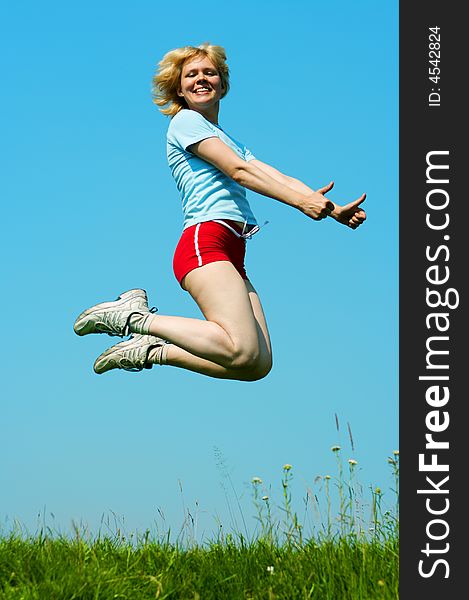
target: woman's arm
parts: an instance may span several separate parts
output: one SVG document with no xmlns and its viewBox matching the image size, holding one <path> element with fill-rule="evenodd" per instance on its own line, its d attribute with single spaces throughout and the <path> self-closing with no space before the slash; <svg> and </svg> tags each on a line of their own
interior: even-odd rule
<svg viewBox="0 0 469 600">
<path fill-rule="evenodd" d="M 355 209 L 365 198 L 364 196 L 347 206 L 347 213 L 342 212 L 346 207 L 340 207 L 329 200 L 323 195 L 333 188 L 333 182 L 316 192 L 298 180 L 289 177 L 257 159 L 247 162 L 242 159 L 222 141 L 218 138 L 212 137 L 192 145 L 188 149 L 204 160 L 212 164 L 243 187 L 268 197 L 275 199 L 300 210 L 314 220 L 319 220 L 331 215 L 341 222 L 355 229 L 366 218 L 363 210 L 357 211 L 363 214 L 360 218 L 356 217 L 353 223 L 349 222 L 355 215 Z M 354 205 L 353 215 L 349 208 Z M 347 222 L 341 220 L 346 217 Z"/>
<path fill-rule="evenodd" d="M 366 218 L 366 213 L 362 209 L 357 207 L 365 200 L 366 196 L 364 193 L 358 200 L 343 206 L 338 205 L 330 201 L 335 207 L 329 215 L 334 218 L 339 222 L 354 229 L 358 227 Z M 251 163 L 268 174 L 273 178 L 281 182 L 299 192 L 307 195 L 315 192 L 311 188 L 298 179 L 285 175 L 273 167 L 254 158 Z M 323 195 L 332 189 L 334 184 L 332 181 L 329 185 L 316 191 Z"/>
<path fill-rule="evenodd" d="M 257 159 L 254 159 L 249 163 L 257 167 L 272 177 L 272 178 L 305 195 L 311 194 L 315 191 L 301 181 L 297 179 L 284 174 L 275 168 Z"/>
</svg>

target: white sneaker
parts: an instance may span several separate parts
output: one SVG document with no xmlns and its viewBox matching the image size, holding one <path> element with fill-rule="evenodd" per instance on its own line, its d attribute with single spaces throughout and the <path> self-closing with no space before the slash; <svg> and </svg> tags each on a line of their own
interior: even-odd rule
<svg viewBox="0 0 469 600">
<path fill-rule="evenodd" d="M 74 330 L 76 334 L 82 336 L 93 333 L 106 333 L 111 336 L 118 336 L 122 337 L 130 334 L 129 322 L 132 315 L 137 314 L 143 315 L 155 311 L 155 309 L 149 310 L 146 291 L 142 289 L 133 289 L 123 293 L 114 301 L 100 303 L 82 312 L 77 318 L 74 324 Z"/>
<path fill-rule="evenodd" d="M 147 362 L 151 350 L 166 344 L 165 340 L 154 336 L 148 335 L 133 334 L 129 340 L 123 341 L 113 346 L 100 355 L 96 360 L 94 364 L 94 370 L 98 375 L 113 369 L 122 369 L 128 371 L 140 371 L 146 368 L 151 369 L 152 365 Z"/>
</svg>

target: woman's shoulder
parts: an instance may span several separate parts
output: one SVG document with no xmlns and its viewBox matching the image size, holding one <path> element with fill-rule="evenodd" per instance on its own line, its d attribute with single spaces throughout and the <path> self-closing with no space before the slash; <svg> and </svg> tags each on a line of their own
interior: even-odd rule
<svg viewBox="0 0 469 600">
<path fill-rule="evenodd" d="M 169 128 L 175 128 L 189 126 L 192 124 L 204 124 L 211 125 L 201 114 L 196 111 L 188 109 L 182 109 L 171 119 L 170 123 Z"/>
<path fill-rule="evenodd" d="M 168 128 L 167 137 L 168 142 L 184 148 L 191 144 L 206 138 L 218 135 L 215 127 L 198 112 L 188 109 L 182 109 L 172 118 Z"/>
</svg>

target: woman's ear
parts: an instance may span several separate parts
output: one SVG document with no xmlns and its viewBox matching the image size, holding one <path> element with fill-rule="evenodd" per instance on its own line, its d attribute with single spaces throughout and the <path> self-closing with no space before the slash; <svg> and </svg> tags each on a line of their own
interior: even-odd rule
<svg viewBox="0 0 469 600">
<path fill-rule="evenodd" d="M 177 95 L 181 97 L 184 97 L 184 95 L 181 90 L 180 88 L 177 92 Z"/>
</svg>

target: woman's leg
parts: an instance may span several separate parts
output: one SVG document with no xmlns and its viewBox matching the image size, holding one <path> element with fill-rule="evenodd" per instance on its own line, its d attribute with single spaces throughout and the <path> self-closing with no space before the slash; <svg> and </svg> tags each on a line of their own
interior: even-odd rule
<svg viewBox="0 0 469 600">
<path fill-rule="evenodd" d="M 256 291 L 250 281 L 244 281 L 247 289 L 257 326 L 259 342 L 262 360 L 262 363 L 270 370 L 272 366 L 272 353 L 270 337 L 264 313 L 260 299 Z"/>
<path fill-rule="evenodd" d="M 166 364 L 204 374 L 212 377 L 250 381 L 258 380 L 266 376 L 271 371 L 272 363 L 271 344 L 265 319 L 261 304 L 257 293 L 252 286 L 250 282 L 246 281 L 245 284 L 250 298 L 251 304 L 257 323 L 259 345 L 261 352 L 261 356 L 258 362 L 257 368 L 253 370 L 230 369 L 219 365 L 215 363 L 198 357 L 172 344 L 167 347 L 167 351 Z"/>
<path fill-rule="evenodd" d="M 203 266 L 192 271 L 185 277 L 184 286 L 197 303 L 206 320 L 158 315 L 154 315 L 148 328 L 150 334 L 163 338 L 171 342 L 167 349 L 166 364 L 187 369 L 215 377 L 246 380 L 253 380 L 262 378 L 270 371 L 272 362 L 270 341 L 267 327 L 259 298 L 250 282 L 243 280 L 232 264 L 226 261 L 219 261 Z"/>
</svg>

